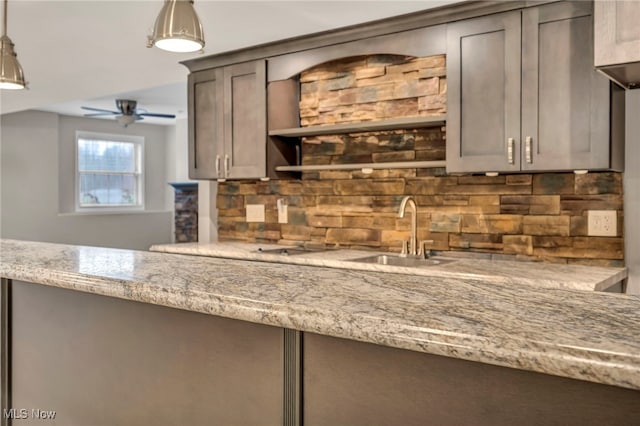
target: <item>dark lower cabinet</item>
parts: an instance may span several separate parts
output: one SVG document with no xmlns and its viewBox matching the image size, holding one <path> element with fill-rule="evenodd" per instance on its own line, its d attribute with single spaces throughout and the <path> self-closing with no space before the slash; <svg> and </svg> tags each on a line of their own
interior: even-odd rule
<svg viewBox="0 0 640 426">
<path fill-rule="evenodd" d="M 9 408 L 28 410 L 26 418 L 13 420 L 13 425 L 116 426 L 282 425 L 283 330 L 279 328 L 74 291 L 13 281 L 11 294 L 11 375 Z M 36 419 L 32 409 L 56 412 L 55 422 Z"/>
<path fill-rule="evenodd" d="M 306 333 L 303 340 L 304 377 L 304 426 L 346 425 L 352 426 L 389 425 L 416 426 L 433 425 L 513 426 L 570 425 L 640 425 L 640 392 L 609 386 L 467 361 Z"/>
<path fill-rule="evenodd" d="M 36 284 L 3 280 L 1 314 L 3 343 L 1 396 L 3 415 L 0 425 L 126 426 L 218 425 L 223 426 L 306 426 L 519 425 L 640 425 L 640 392 L 632 390 L 501 367 L 290 330 Z M 55 411 L 55 418 L 44 423 L 41 416 Z"/>
</svg>

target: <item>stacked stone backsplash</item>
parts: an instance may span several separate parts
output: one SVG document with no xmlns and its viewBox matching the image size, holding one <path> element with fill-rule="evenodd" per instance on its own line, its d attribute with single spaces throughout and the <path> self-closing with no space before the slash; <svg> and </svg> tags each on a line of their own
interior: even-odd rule
<svg viewBox="0 0 640 426">
<path fill-rule="evenodd" d="M 188 242 L 198 242 L 198 183 L 172 183 L 175 192 L 174 201 L 174 228 L 175 241 L 179 243 Z"/>
<path fill-rule="evenodd" d="M 418 239 L 433 239 L 435 250 L 495 253 L 551 262 L 603 265 L 621 265 L 623 260 L 622 219 L 623 195 L 621 173 L 603 172 L 576 175 L 569 173 L 518 174 L 493 177 L 479 176 L 446 176 L 443 168 L 427 169 L 385 169 L 366 174 L 361 171 L 323 171 L 303 174 L 301 180 L 281 180 L 265 182 L 240 181 L 220 183 L 217 197 L 219 238 L 263 242 L 333 246 L 399 252 L 401 241 L 409 237 L 410 219 L 398 219 L 398 207 L 403 196 L 410 195 L 414 197 L 418 206 Z M 377 55 L 327 63 L 302 73 L 300 109 L 302 126 L 441 114 L 446 112 L 445 57 L 411 58 L 388 55 Z M 444 127 L 360 133 L 302 138 L 303 164 L 363 163 L 414 160 L 445 160 L 445 131 Z M 587 210 L 616 210 L 618 214 L 618 237 L 587 237 Z M 266 216 L 264 223 L 246 223 L 246 204 L 265 204 Z M 288 224 L 279 224 L 276 205 L 277 199 L 284 199 L 289 208 Z"/>
</svg>

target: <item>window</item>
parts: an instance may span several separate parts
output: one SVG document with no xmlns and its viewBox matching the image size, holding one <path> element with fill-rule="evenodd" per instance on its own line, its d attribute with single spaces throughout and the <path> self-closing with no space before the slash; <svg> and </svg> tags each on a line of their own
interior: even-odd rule
<svg viewBox="0 0 640 426">
<path fill-rule="evenodd" d="M 142 209 L 144 205 L 144 183 L 143 172 L 144 138 L 138 136 L 112 135 L 83 132 L 76 132 L 76 208 L 81 211 L 111 209 L 115 210 L 132 209 Z"/>
</svg>

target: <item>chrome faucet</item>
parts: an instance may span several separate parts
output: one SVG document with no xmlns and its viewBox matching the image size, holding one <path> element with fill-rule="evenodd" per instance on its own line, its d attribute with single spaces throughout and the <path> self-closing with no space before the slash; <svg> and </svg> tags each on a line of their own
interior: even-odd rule
<svg viewBox="0 0 640 426">
<path fill-rule="evenodd" d="M 400 205 L 399 212 L 399 218 L 404 218 L 407 206 L 409 206 L 411 215 L 411 235 L 408 243 L 409 245 L 408 254 L 412 256 L 418 256 L 417 243 L 417 209 L 415 201 L 409 196 L 405 196 L 402 200 Z M 403 242 L 402 256 L 407 256 L 406 247 L 406 242 Z"/>
</svg>

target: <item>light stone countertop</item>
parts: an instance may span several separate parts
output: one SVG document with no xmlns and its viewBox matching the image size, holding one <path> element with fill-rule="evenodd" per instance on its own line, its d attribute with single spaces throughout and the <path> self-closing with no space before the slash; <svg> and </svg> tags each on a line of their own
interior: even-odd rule
<svg viewBox="0 0 640 426">
<path fill-rule="evenodd" d="M 218 258 L 9 240 L 0 240 L 0 277 L 20 280 L 253 322 L 433 354 L 579 379 L 640 390 L 640 297 L 617 294 L 494 284 L 480 279 L 409 275 Z"/>
<path fill-rule="evenodd" d="M 348 260 L 361 258 L 382 253 L 377 252 L 341 249 L 337 250 L 315 251 L 287 256 L 279 254 L 261 253 L 258 249 L 295 248 L 295 247 L 271 244 L 260 244 L 235 241 L 225 241 L 214 243 L 189 243 L 154 245 L 149 250 L 168 253 L 218 257 L 236 259 L 339 268 L 357 270 L 399 273 L 432 277 L 442 277 L 483 280 L 490 283 L 519 286 L 527 284 L 539 287 L 582 290 L 589 291 L 602 291 L 618 283 L 628 276 L 625 268 L 554 264 L 538 262 L 507 260 L 495 260 L 455 257 L 434 257 L 444 261 L 442 264 L 417 268 L 354 262 Z"/>
</svg>

